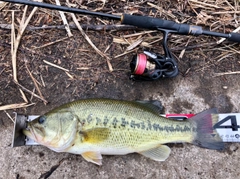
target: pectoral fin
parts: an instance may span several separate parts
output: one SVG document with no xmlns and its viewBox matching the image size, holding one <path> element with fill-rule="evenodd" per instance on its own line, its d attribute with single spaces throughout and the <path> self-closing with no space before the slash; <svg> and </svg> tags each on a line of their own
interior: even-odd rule
<svg viewBox="0 0 240 179">
<path fill-rule="evenodd" d="M 93 128 L 95 129 L 91 129 L 80 131 L 80 133 L 83 137 L 83 142 L 87 142 L 93 144 L 97 143 L 102 142 L 108 139 L 110 132 L 111 131 L 107 128 Z"/>
<path fill-rule="evenodd" d="M 81 154 L 83 158 L 89 162 L 91 162 L 98 165 L 102 165 L 102 155 L 98 152 L 94 152 L 90 151 L 92 152 L 86 152 Z"/>
<path fill-rule="evenodd" d="M 168 146 L 164 145 L 159 145 L 161 146 L 145 151 L 139 153 L 143 155 L 144 155 L 144 156 L 156 161 L 165 161 L 168 157 L 171 151 L 171 150 Z"/>
</svg>

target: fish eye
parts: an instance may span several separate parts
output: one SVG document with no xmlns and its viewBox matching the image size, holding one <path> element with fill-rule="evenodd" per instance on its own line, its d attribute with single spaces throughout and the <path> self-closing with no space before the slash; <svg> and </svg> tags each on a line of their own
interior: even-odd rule
<svg viewBox="0 0 240 179">
<path fill-rule="evenodd" d="M 46 117 L 44 116 L 40 116 L 38 120 L 39 125 L 40 124 L 43 124 L 46 119 Z"/>
</svg>

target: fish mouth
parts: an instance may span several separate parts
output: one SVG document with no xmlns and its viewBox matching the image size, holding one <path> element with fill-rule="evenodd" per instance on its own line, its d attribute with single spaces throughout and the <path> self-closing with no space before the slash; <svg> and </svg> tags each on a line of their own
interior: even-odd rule
<svg viewBox="0 0 240 179">
<path fill-rule="evenodd" d="M 26 129 L 24 129 L 23 132 L 24 135 L 33 140 L 36 142 L 37 142 L 36 137 L 32 130 Z"/>
<path fill-rule="evenodd" d="M 23 130 L 23 134 L 29 138 L 35 141 L 36 142 L 38 142 L 37 137 L 35 134 L 34 130 L 30 125 L 25 129 Z"/>
<path fill-rule="evenodd" d="M 24 129 L 23 132 L 24 135 L 32 139 L 34 138 L 33 134 L 31 133 L 32 132 L 27 129 Z"/>
</svg>

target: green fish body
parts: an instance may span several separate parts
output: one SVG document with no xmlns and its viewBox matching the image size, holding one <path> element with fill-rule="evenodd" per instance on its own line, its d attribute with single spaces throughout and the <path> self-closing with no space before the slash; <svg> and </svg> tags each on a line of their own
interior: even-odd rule
<svg viewBox="0 0 240 179">
<path fill-rule="evenodd" d="M 216 111 L 213 109 L 205 111 L 188 120 L 179 121 L 163 117 L 159 115 L 160 104 L 156 101 L 150 102 L 136 102 L 108 99 L 86 99 L 69 103 L 59 107 L 34 120 L 28 124 L 28 130 L 24 131 L 25 135 L 33 139 L 37 142 L 57 152 L 67 152 L 77 154 L 81 154 L 86 160 L 94 163 L 100 165 L 102 164 L 102 155 L 123 155 L 136 152 L 141 154 L 156 161 L 164 161 L 169 155 L 171 151 L 169 147 L 162 144 L 182 142 L 192 143 L 201 147 L 219 150 L 223 149 L 223 143 L 220 137 L 212 127 L 217 119 Z"/>
</svg>

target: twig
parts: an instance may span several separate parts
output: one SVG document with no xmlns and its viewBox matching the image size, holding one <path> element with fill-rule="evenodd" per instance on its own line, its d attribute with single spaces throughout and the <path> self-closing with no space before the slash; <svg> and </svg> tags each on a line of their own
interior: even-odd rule
<svg viewBox="0 0 240 179">
<path fill-rule="evenodd" d="M 223 56 L 216 61 L 219 62 L 228 57 L 229 57 L 235 53 L 229 53 L 228 55 L 228 52 L 224 52 L 226 53 L 222 53 L 226 55 L 221 55 Z M 216 57 L 215 59 L 217 59 Z M 219 57 L 219 56 L 218 55 L 218 57 Z"/>
<path fill-rule="evenodd" d="M 157 9 L 161 12 L 159 13 L 162 13 L 176 20 L 177 19 L 176 16 L 173 15 L 173 14 L 166 11 L 161 7 L 156 5 L 149 2 L 147 2 L 148 5 Z"/>
<path fill-rule="evenodd" d="M 0 12 L 7 4 L 7 2 L 0 1 Z"/>
<path fill-rule="evenodd" d="M 85 24 L 81 24 L 82 29 L 85 30 L 103 31 L 109 31 L 114 30 L 118 31 L 131 30 L 136 30 L 140 28 L 134 27 L 136 26 L 126 25 L 117 24 L 107 25 L 103 25 Z M 40 27 L 30 26 L 26 27 L 26 30 L 31 30 L 29 31 L 37 30 L 54 29 L 65 29 L 65 26 L 63 25 L 54 25 L 50 26 L 48 25 L 44 25 Z M 0 24 L 0 28 L 5 29 L 12 29 L 11 24 Z M 71 24 L 68 26 L 72 29 L 78 29 L 76 25 L 72 24 Z M 152 32 L 154 32 L 153 30 Z"/>
<path fill-rule="evenodd" d="M 24 92 L 20 89 L 19 89 L 21 94 L 24 101 L 28 103 L 28 100 Z"/>
<path fill-rule="evenodd" d="M 215 72 L 214 77 L 220 76 L 227 75 L 240 74 L 240 71 L 236 71 L 234 72 L 230 72 L 216 73 Z"/>
<path fill-rule="evenodd" d="M 45 87 L 46 86 L 42 76 L 41 74 L 40 77 L 43 87 Z"/>
<path fill-rule="evenodd" d="M 110 48 L 112 44 L 111 44 L 109 45 L 108 45 L 104 51 L 105 54 Z"/>
<path fill-rule="evenodd" d="M 61 17 L 63 21 L 63 23 L 68 34 L 68 37 L 72 37 L 73 35 L 71 32 L 70 28 L 65 15 L 64 12 L 60 11 L 59 12 Z M 56 4 L 57 5 L 61 6 L 60 1 L 59 0 L 55 0 Z"/>
<path fill-rule="evenodd" d="M 45 102 L 45 103 L 49 103 L 44 99 L 42 98 L 38 95 L 37 95 L 23 86 L 17 82 L 13 80 L 13 82 L 21 88 L 22 88 L 22 90 L 29 93 L 35 97 Z M 25 104 L 25 103 L 24 102 L 24 104 Z"/>
<path fill-rule="evenodd" d="M 146 31 L 132 34 L 126 35 L 121 36 L 121 37 L 126 38 L 138 36 L 146 34 L 149 34 L 153 32 L 158 32 L 155 30 L 153 31 Z"/>
<path fill-rule="evenodd" d="M 131 45 L 127 47 L 126 50 L 127 51 L 128 51 L 132 50 L 143 42 L 143 38 L 141 38 L 137 40 L 131 44 L 129 44 Z"/>
<path fill-rule="evenodd" d="M 184 48 L 181 52 L 179 56 L 179 59 L 182 59 L 184 54 L 186 50 L 186 48 Z M 190 37 L 185 45 L 185 47 L 187 47 L 190 41 Z"/>
<path fill-rule="evenodd" d="M 224 0 L 227 4 L 230 8 L 231 7 L 232 10 L 236 10 L 235 9 L 228 1 L 229 0 Z"/>
<path fill-rule="evenodd" d="M 90 70 L 92 68 L 86 67 L 81 67 L 77 68 L 77 70 Z"/>
<path fill-rule="evenodd" d="M 36 88 L 34 87 L 32 91 L 34 94 L 36 89 Z M 32 101 L 33 97 L 31 94 L 30 101 Z"/>
<path fill-rule="evenodd" d="M 14 22 L 15 20 L 14 11 L 12 11 L 12 17 L 11 32 L 11 50 L 12 60 L 13 76 L 14 80 L 17 81 L 17 75 L 16 64 L 15 49 L 16 48 L 15 45 L 16 47 L 15 40 L 15 36 L 16 38 L 15 33 Z"/>
<path fill-rule="evenodd" d="M 194 8 L 190 2 L 188 0 L 187 2 L 188 4 L 195 14 L 198 16 L 199 14 Z"/>
<path fill-rule="evenodd" d="M 221 14 L 239 14 L 240 12 L 240 11 L 223 11 L 219 12 L 211 12 L 210 14 L 214 15 Z"/>
<path fill-rule="evenodd" d="M 64 68 L 52 63 L 45 60 L 42 61 L 45 62 L 47 64 L 62 70 L 68 72 L 69 72 L 69 70 Z"/>
<path fill-rule="evenodd" d="M 25 108 L 29 106 L 36 104 L 34 103 L 29 104 L 25 103 L 20 103 L 18 104 L 13 104 L 0 106 L 0 111 L 5 110 L 15 109 L 20 108 Z"/>
<path fill-rule="evenodd" d="M 113 39 L 114 44 L 115 43 L 117 43 L 126 45 L 127 43 L 127 45 L 132 44 L 130 42 L 126 41 L 126 39 L 115 37 Z M 141 46 L 147 47 L 151 47 L 151 45 L 147 42 L 141 42 Z"/>
<path fill-rule="evenodd" d="M 16 39 L 14 23 L 15 20 L 14 11 L 12 11 L 12 23 L 11 28 L 12 26 L 11 31 L 11 50 L 12 60 L 13 76 L 14 81 L 18 82 L 17 75 L 17 51 L 20 41 L 19 43 L 21 36 L 20 38 L 18 33 L 17 40 Z M 25 102 L 28 103 L 28 101 L 24 93 L 21 89 L 19 89 L 22 97 Z M 26 11 L 26 7 L 25 9 L 24 13 Z M 24 15 L 23 18 L 25 18 Z"/>
<path fill-rule="evenodd" d="M 36 81 L 37 81 L 33 76 L 29 69 L 28 69 L 27 65 L 25 65 L 28 72 L 33 82 L 35 87 L 36 87 L 37 90 L 39 95 L 40 95 L 41 99 L 44 99 L 46 101 L 43 96 L 40 90 Z M 46 103 L 45 102 L 45 104 L 46 104 Z"/>
<path fill-rule="evenodd" d="M 48 43 L 38 47 L 34 47 L 34 49 L 37 49 L 46 47 L 54 44 L 65 40 L 69 38 L 70 37 L 64 37 L 64 38 L 51 42 Z"/>
<path fill-rule="evenodd" d="M 237 50 L 231 47 L 232 46 L 228 46 L 226 47 L 230 49 L 237 54 L 240 54 L 239 50 Z"/>
<path fill-rule="evenodd" d="M 99 50 L 92 42 L 90 39 L 85 33 L 81 27 L 76 17 L 72 12 L 71 15 L 73 19 L 74 22 L 78 28 L 82 35 L 88 42 L 92 47 L 100 56 L 105 57 L 108 65 L 109 71 L 112 72 L 113 70 L 112 66 L 110 62 L 110 58 Z"/>
<path fill-rule="evenodd" d="M 65 72 L 66 74 L 69 78 L 74 79 L 74 78 L 71 74 L 66 71 Z"/>
<path fill-rule="evenodd" d="M 4 110 L 5 114 L 9 117 L 7 118 L 11 118 L 10 119 L 14 124 L 15 122 L 13 118 L 12 118 L 6 110 Z"/>
<path fill-rule="evenodd" d="M 134 50 L 128 51 L 118 55 L 113 58 L 118 58 L 125 55 L 135 51 L 135 48 Z"/>
<path fill-rule="evenodd" d="M 156 40 L 149 43 L 150 46 L 153 44 L 162 40 L 162 37 L 161 37 Z"/>
<path fill-rule="evenodd" d="M 219 9 L 220 9 L 220 7 L 212 4 L 210 4 L 203 2 L 195 0 L 188 0 L 191 2 L 195 2 L 193 3 L 199 4 L 204 6 L 213 7 Z"/>
</svg>

